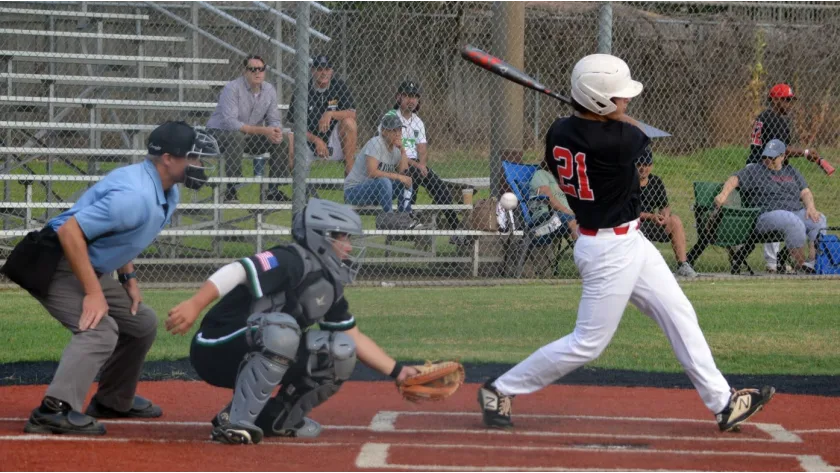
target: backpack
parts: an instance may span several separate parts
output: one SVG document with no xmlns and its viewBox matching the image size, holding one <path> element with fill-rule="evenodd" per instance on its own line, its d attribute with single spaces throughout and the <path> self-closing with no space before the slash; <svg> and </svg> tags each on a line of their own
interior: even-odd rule
<svg viewBox="0 0 840 473">
<path fill-rule="evenodd" d="M 478 199 L 468 217 L 464 221 L 466 229 L 469 230 L 495 232 L 499 230 L 499 226 L 496 213 L 497 201 L 495 198 L 489 198 L 485 199 Z"/>
<path fill-rule="evenodd" d="M 819 235 L 815 244 L 816 252 L 816 256 L 815 269 L 817 274 L 840 274 L 840 238 L 836 235 L 826 234 Z"/>
</svg>

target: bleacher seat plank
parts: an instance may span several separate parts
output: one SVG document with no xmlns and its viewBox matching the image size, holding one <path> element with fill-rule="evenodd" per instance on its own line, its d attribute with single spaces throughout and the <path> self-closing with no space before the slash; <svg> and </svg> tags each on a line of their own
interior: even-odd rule
<svg viewBox="0 0 840 473">
<path fill-rule="evenodd" d="M 19 36 L 35 36 L 58 37 L 90 39 L 122 40 L 135 41 L 166 42 L 184 42 L 187 38 L 176 36 L 134 35 L 122 34 L 100 33 L 93 33 L 66 31 L 33 30 L 0 28 L 0 34 L 7 34 Z"/>
<path fill-rule="evenodd" d="M 194 80 L 168 79 L 121 77 L 87 76 L 76 76 L 62 75 L 7 73 L 0 73 L 0 80 L 10 79 L 18 83 L 46 83 L 53 82 L 58 84 L 75 85 L 97 85 L 127 87 L 174 88 L 181 87 L 196 89 L 205 89 L 213 87 L 223 87 L 228 81 Z"/>
<path fill-rule="evenodd" d="M 69 53 L 40 52 L 11 50 L 0 50 L 0 57 L 10 57 L 16 60 L 33 61 L 42 61 L 76 63 L 91 64 L 128 64 L 143 63 L 148 66 L 166 66 L 174 63 L 197 64 L 228 64 L 228 59 L 175 57 L 151 56 L 138 56 L 116 55 Z"/>
<path fill-rule="evenodd" d="M 144 14 L 121 14 L 111 13 L 89 12 L 66 11 L 58 10 L 23 9 L 0 7 L 0 13 L 9 14 L 31 15 L 44 16 L 52 16 L 70 18 L 105 19 L 144 20 L 149 20 L 149 16 Z"/>
</svg>

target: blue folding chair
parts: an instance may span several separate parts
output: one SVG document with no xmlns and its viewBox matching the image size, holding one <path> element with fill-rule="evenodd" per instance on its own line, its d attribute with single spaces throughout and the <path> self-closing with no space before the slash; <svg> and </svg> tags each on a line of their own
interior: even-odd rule
<svg viewBox="0 0 840 473">
<path fill-rule="evenodd" d="M 538 165 L 513 163 L 508 161 L 502 161 L 504 175 L 510 189 L 518 199 L 523 222 L 525 226 L 518 259 L 515 269 L 515 277 L 520 278 L 528 255 L 534 247 L 551 243 L 556 235 L 552 234 L 536 237 L 534 232 L 535 228 L 545 222 L 535 222 L 530 213 L 529 202 L 536 200 L 549 201 L 548 196 L 541 195 L 530 197 L 530 182 L 535 172 L 539 169 Z"/>
</svg>

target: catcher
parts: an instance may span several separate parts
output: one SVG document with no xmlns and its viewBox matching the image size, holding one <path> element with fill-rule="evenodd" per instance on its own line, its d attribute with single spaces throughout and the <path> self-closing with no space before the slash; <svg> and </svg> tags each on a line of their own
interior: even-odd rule
<svg viewBox="0 0 840 473">
<path fill-rule="evenodd" d="M 317 437 L 322 429 L 317 422 L 307 417 L 310 411 L 334 395 L 352 374 L 357 358 L 376 371 L 392 377 L 400 384 L 421 372 L 416 367 L 405 366 L 390 357 L 372 340 L 360 331 L 343 295 L 343 289 L 356 275 L 364 248 L 353 245 L 351 239 L 362 234 L 362 220 L 349 206 L 312 198 L 304 210 L 295 216 L 292 231 L 294 242 L 226 265 L 212 275 L 193 297 L 179 304 L 170 311 L 165 327 L 173 334 L 186 334 L 204 308 L 221 296 L 220 301 L 206 315 L 192 341 L 190 359 L 199 376 L 211 385 L 233 389 L 233 399 L 212 420 L 212 440 L 229 444 L 257 444 L 264 436 Z M 283 384 L 277 396 L 269 398 L 277 385 Z"/>
</svg>

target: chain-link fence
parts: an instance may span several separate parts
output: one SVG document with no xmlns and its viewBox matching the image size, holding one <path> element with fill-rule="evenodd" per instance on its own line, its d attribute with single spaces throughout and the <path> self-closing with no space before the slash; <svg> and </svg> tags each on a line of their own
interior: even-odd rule
<svg viewBox="0 0 840 473">
<path fill-rule="evenodd" d="M 578 278 L 572 255 L 576 232 L 571 217 L 551 221 L 554 212 L 570 213 L 554 181 L 539 171 L 546 130 L 557 117 L 570 115 L 572 108 L 550 97 L 514 85 L 461 59 L 460 49 L 468 43 L 500 57 L 550 87 L 567 93 L 573 65 L 585 55 L 607 50 L 624 59 L 645 89 L 630 105 L 630 115 L 674 135 L 653 141 L 651 167 L 643 166 L 643 230 L 679 274 L 807 270 L 802 261 L 830 268 L 840 255 L 826 253 L 833 228 L 840 218 L 838 184 L 815 161 L 840 164 L 837 43 L 840 38 L 840 10 L 826 1 L 797 4 L 727 3 L 524 3 L 420 2 L 311 4 L 309 48 L 312 74 L 307 109 L 309 131 L 303 153 L 291 152 L 297 5 L 279 2 L 111 3 L 0 3 L 0 185 L 0 260 L 5 259 L 18 240 L 65 210 L 108 171 L 145 159 L 147 134 L 165 120 L 182 120 L 210 131 L 223 145 L 207 187 L 184 193 L 169 228 L 135 260 L 145 282 L 199 283 L 221 264 L 290 240 L 293 167 L 306 170 L 299 194 L 355 204 L 364 218 L 368 251 L 360 279 L 371 281 L 440 281 L 475 278 Z M 766 181 L 740 173 L 741 182 L 756 180 L 753 187 L 734 190 L 720 211 L 714 202 L 728 176 L 744 168 L 752 151 Z M 778 169 L 760 157 L 763 145 L 789 121 L 791 129 L 788 146 L 789 165 Z M 401 140 L 377 129 L 389 111 L 403 126 Z M 499 212 L 495 198 L 511 190 L 521 198 L 511 213 Z M 788 83 L 797 99 L 768 99 L 772 85 Z M 549 205 L 529 197 L 554 189 L 557 199 Z M 818 216 L 802 192 L 803 181 L 811 191 Z"/>
</svg>

